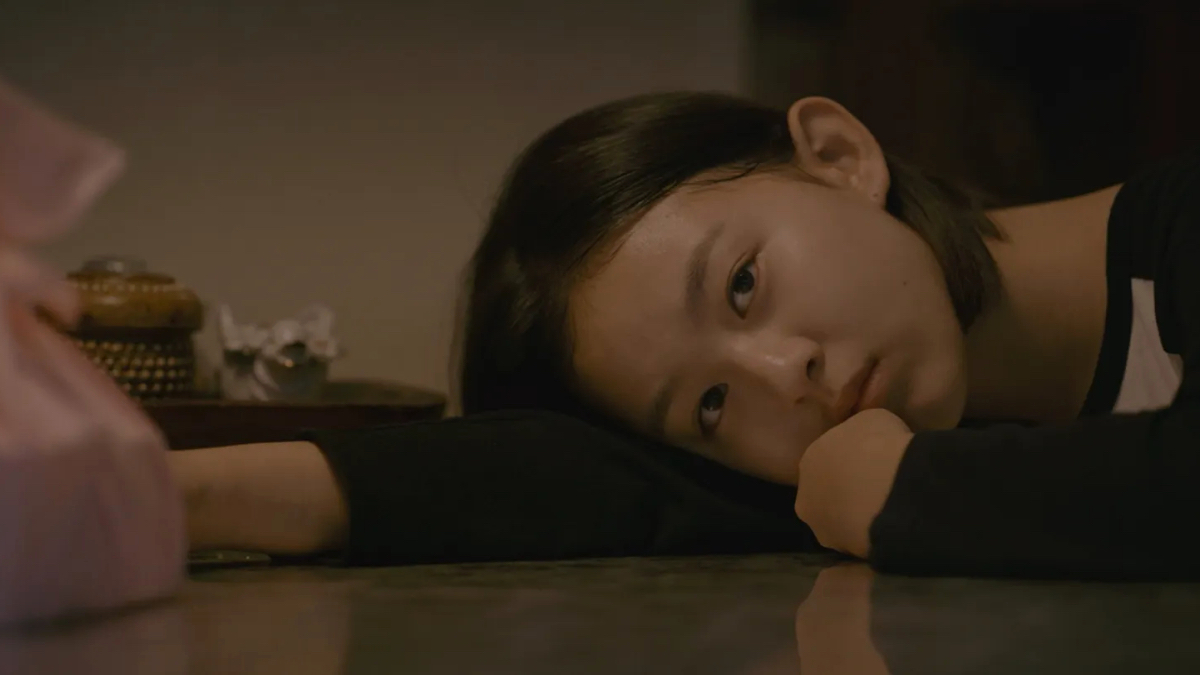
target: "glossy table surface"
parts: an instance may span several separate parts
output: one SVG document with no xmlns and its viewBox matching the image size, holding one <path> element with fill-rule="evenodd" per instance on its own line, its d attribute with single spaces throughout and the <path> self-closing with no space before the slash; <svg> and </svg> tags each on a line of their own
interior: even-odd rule
<svg viewBox="0 0 1200 675">
<path fill-rule="evenodd" d="M 273 567 L 197 571 L 172 602 L 52 628 L 0 635 L 0 673 L 239 673 L 332 675 L 336 673 L 497 674 L 684 673 L 792 674 L 973 673 L 1200 673 L 1200 584 L 1118 584 L 960 579 L 922 579 L 873 575 L 868 568 L 827 557 L 803 555 L 612 560 L 362 569 Z"/>
</svg>

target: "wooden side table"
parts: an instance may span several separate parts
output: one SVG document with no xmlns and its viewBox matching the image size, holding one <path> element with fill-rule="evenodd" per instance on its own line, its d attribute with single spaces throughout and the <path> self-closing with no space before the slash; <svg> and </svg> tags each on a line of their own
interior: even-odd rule
<svg viewBox="0 0 1200 675">
<path fill-rule="evenodd" d="M 172 450 L 176 450 L 255 443 L 295 440 L 300 431 L 307 429 L 348 429 L 442 418 L 446 402 L 445 396 L 436 392 L 394 383 L 370 380 L 335 380 L 327 384 L 319 401 L 308 403 L 249 402 L 217 400 L 162 400 L 144 402 L 144 408 L 163 431 Z"/>
</svg>

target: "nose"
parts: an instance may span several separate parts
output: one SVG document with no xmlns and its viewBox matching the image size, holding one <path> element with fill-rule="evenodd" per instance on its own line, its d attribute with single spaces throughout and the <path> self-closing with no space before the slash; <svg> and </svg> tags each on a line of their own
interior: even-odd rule
<svg viewBox="0 0 1200 675">
<path fill-rule="evenodd" d="M 821 345 L 815 341 L 804 337 L 761 333 L 747 336 L 737 343 L 735 359 L 740 367 L 753 381 L 781 398 L 788 404 L 794 404 L 817 394 L 824 374 L 825 359 Z"/>
</svg>

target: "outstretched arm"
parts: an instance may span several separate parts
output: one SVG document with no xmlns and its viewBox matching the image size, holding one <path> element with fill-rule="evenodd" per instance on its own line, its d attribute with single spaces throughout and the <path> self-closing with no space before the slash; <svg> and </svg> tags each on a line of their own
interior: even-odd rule
<svg viewBox="0 0 1200 675">
<path fill-rule="evenodd" d="M 301 441 L 223 447 L 173 452 L 167 457 L 171 472 L 183 491 L 187 506 L 187 528 L 191 550 L 231 549 L 290 555 L 302 555 L 340 549 L 344 544 L 348 529 L 348 515 L 345 500 L 329 465 L 315 444 Z"/>
<path fill-rule="evenodd" d="M 311 434 L 311 440 L 169 452 L 168 464 L 187 501 L 187 526 L 191 549 L 231 549 L 290 555 L 338 551 L 348 564 L 378 565 L 802 549 L 811 547 L 811 535 L 787 510 L 788 491 L 732 472 L 688 453 L 637 442 L 570 417 L 534 411 L 512 411 L 445 420 Z"/>
</svg>

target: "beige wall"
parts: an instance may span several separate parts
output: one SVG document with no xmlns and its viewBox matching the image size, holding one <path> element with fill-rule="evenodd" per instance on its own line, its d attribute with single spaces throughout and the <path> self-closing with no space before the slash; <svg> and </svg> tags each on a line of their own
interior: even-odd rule
<svg viewBox="0 0 1200 675">
<path fill-rule="evenodd" d="M 65 269 L 105 251 L 138 255 L 196 288 L 207 302 L 228 301 L 247 319 L 265 320 L 292 313 L 311 300 L 327 301 L 338 313 L 341 335 L 351 352 L 334 370 L 335 376 L 379 376 L 445 389 L 457 278 L 479 234 L 495 186 L 512 155 L 544 128 L 582 107 L 627 94 L 662 88 L 739 89 L 742 81 L 743 5 L 736 0 L 565 0 L 319 3 L 308 0 L 217 2 L 138 0 L 75 4 L 74 10 L 0 0 L 0 72 L 54 107 L 123 143 L 131 152 L 130 171 L 76 234 L 46 250 L 47 259 Z M 210 351 L 216 343 L 210 329 L 201 342 Z"/>
</svg>

